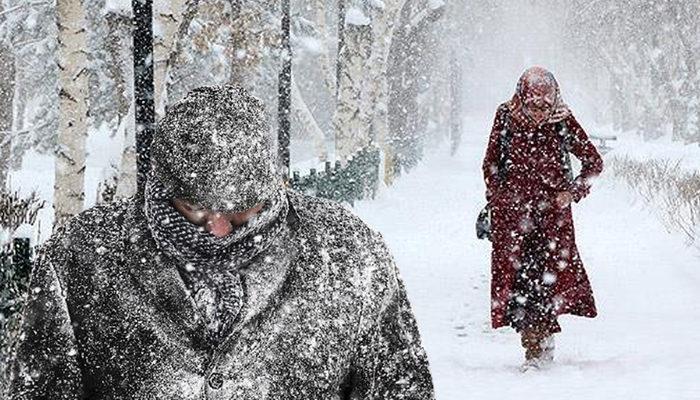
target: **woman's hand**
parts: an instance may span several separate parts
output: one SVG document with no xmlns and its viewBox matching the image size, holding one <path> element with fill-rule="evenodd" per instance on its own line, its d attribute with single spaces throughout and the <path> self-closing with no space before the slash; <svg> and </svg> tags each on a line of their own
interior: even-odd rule
<svg viewBox="0 0 700 400">
<path fill-rule="evenodd" d="M 565 191 L 563 192 L 559 192 L 556 197 L 556 202 L 557 206 L 561 209 L 565 208 L 571 204 L 573 200 L 573 196 L 569 191 Z"/>
</svg>

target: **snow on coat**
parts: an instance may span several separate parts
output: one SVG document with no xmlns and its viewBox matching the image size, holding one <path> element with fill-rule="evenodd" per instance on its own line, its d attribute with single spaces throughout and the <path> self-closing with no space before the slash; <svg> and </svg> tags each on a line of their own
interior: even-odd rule
<svg viewBox="0 0 700 400">
<path fill-rule="evenodd" d="M 279 173 L 276 165 L 267 114 L 262 101 L 251 95 L 244 88 L 237 86 L 205 86 L 194 89 L 183 98 L 169 107 L 164 117 L 159 121 L 151 149 L 151 166 L 164 185 L 172 188 L 178 198 L 190 201 L 210 210 L 240 212 L 251 208 L 275 195 L 280 185 Z"/>
<path fill-rule="evenodd" d="M 508 303 L 511 299 L 515 275 L 520 270 L 525 252 L 526 238 L 531 235 L 537 237 L 541 246 L 539 261 L 544 263 L 544 272 L 540 284 L 551 286 L 552 299 L 555 315 L 566 313 L 593 318 L 597 313 L 589 281 L 575 242 L 574 228 L 570 205 L 560 210 L 554 203 L 557 193 L 568 190 L 576 203 L 588 194 L 590 187 L 590 180 L 601 173 L 603 164 L 602 159 L 584 131 L 572 114 L 557 123 L 548 122 L 537 127 L 525 118 L 511 118 L 512 108 L 508 102 L 498 107 L 483 164 L 483 169 L 487 190 L 487 199 L 491 205 L 492 219 L 492 285 L 491 290 L 492 304 L 491 315 L 494 328 L 508 325 L 507 314 Z M 565 136 L 570 137 L 569 151 L 581 161 L 582 167 L 579 176 L 571 182 L 567 178 L 561 156 L 561 146 Z M 503 182 L 499 176 L 499 163 L 501 152 L 501 137 L 507 129 L 511 137 L 508 149 L 507 173 Z M 557 131 L 558 123 L 564 123 L 562 132 Z"/>
<path fill-rule="evenodd" d="M 147 228 L 140 204 L 133 199 L 86 210 L 47 242 L 34 272 L 29 299 L 24 314 L 23 332 L 13 369 L 9 399 L 224 399 L 432 399 L 434 395 L 426 357 L 399 273 L 381 237 L 345 209 L 330 202 L 290 192 L 290 236 L 282 243 L 273 246 L 240 274 L 246 294 L 243 313 L 222 345 L 210 349 L 206 342 L 206 328 L 174 265 L 164 263 Z"/>
<path fill-rule="evenodd" d="M 340 205 L 286 190 L 275 168 L 262 103 L 238 87 L 203 87 L 195 90 L 170 108 L 159 125 L 153 143 L 152 166 L 145 195 L 87 210 L 59 229 L 45 245 L 36 264 L 23 317 L 22 333 L 12 370 L 9 398 L 13 400 L 268 399 L 434 399 L 426 355 L 398 271 L 382 238 Z M 266 206 L 250 222 L 223 238 L 214 237 L 170 211 L 169 199 L 182 197 L 211 210 L 241 211 L 260 203 Z"/>
</svg>

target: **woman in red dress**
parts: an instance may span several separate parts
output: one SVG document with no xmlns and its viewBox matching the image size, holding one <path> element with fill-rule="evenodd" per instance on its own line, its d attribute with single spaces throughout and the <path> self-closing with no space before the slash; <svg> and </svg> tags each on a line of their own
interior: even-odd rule
<svg viewBox="0 0 700 400">
<path fill-rule="evenodd" d="M 591 179 L 602 172 L 603 162 L 598 152 L 561 98 L 558 84 L 552 73 L 539 66 L 525 70 L 518 83 L 516 92 L 511 100 L 498 107 L 483 165 L 483 169 L 492 220 L 492 305 L 491 314 L 493 327 L 511 326 L 521 334 L 526 359 L 525 367 L 536 367 L 553 360 L 553 334 L 562 331 L 556 319 L 561 313 L 595 318 L 597 313 L 591 287 L 576 246 L 570 203 L 579 201 L 589 193 Z M 573 178 L 569 162 L 569 152 L 577 157 L 582 165 L 580 174 Z"/>
</svg>

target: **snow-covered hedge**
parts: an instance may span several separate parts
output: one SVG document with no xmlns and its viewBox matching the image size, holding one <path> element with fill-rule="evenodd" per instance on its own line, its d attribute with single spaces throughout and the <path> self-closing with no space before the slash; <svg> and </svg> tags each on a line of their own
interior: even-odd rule
<svg viewBox="0 0 700 400">
<path fill-rule="evenodd" d="M 653 207 L 657 210 L 662 221 L 669 230 L 682 232 L 690 243 L 700 248 L 700 171 L 681 168 L 681 160 L 674 161 L 654 158 L 643 160 L 636 159 L 628 156 L 613 156 L 605 161 L 615 177 L 623 180 L 628 186 L 630 190 L 637 193 Z"/>
<path fill-rule="evenodd" d="M 33 224 L 36 220 L 39 210 L 44 207 L 44 201 L 40 200 L 35 193 L 31 193 L 28 197 L 24 198 L 20 196 L 19 192 L 9 193 L 0 187 L 0 229 L 13 231 L 23 224 Z"/>
<path fill-rule="evenodd" d="M 32 249 L 28 238 L 16 238 L 13 242 L 0 246 L 0 393 L 4 393 L 4 384 L 6 383 L 7 373 L 6 369 L 11 358 L 13 345 L 19 332 L 20 313 L 29 285 L 29 278 L 32 265 Z"/>
</svg>

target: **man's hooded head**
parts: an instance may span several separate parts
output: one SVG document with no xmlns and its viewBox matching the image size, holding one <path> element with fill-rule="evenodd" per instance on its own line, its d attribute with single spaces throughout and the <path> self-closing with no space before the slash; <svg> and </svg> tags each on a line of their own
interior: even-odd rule
<svg viewBox="0 0 700 400">
<path fill-rule="evenodd" d="M 152 179 L 158 179 L 163 186 L 173 191 L 173 196 L 210 210 L 226 212 L 242 212 L 273 198 L 280 190 L 281 180 L 278 174 L 270 134 L 270 129 L 263 103 L 241 87 L 231 86 L 199 87 L 167 109 L 165 116 L 159 121 L 151 148 Z"/>
</svg>

